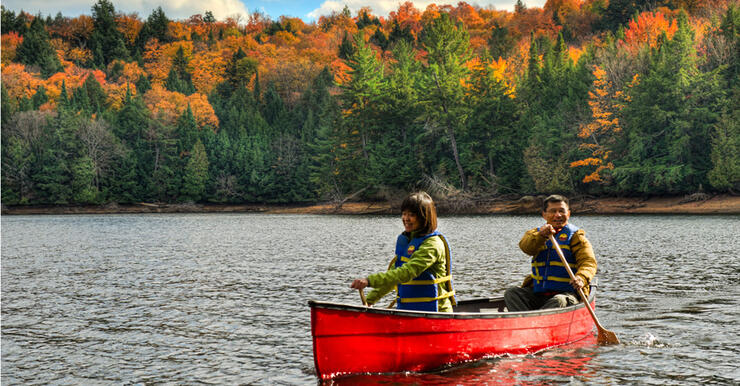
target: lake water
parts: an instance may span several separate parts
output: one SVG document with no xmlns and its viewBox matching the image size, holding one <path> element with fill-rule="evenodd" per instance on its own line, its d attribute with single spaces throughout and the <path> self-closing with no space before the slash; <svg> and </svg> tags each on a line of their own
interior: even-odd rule
<svg viewBox="0 0 740 386">
<path fill-rule="evenodd" d="M 352 279 L 386 269 L 401 223 L 399 217 L 241 214 L 150 214 L 134 215 L 2 216 L 2 384 L 223 384 L 315 384 L 308 299 L 360 304 L 358 292 L 348 288 Z M 437 373 L 357 376 L 335 380 L 335 384 L 411 383 L 462 384 L 740 384 L 740 253 L 740 216 L 573 216 L 570 222 L 585 229 L 600 262 L 596 312 L 603 326 L 619 335 L 622 345 L 601 347 L 592 339 L 530 355 L 495 358 L 460 365 Z M 451 243 L 454 280 L 459 299 L 499 296 L 505 288 L 519 283 L 528 271 L 528 259 L 516 246 L 524 231 L 544 222 L 539 216 L 441 216 L 439 227 Z"/>
</svg>

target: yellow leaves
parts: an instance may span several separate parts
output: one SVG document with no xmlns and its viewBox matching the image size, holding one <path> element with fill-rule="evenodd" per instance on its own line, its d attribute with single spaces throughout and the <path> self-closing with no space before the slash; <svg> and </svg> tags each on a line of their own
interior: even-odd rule
<svg viewBox="0 0 740 386">
<path fill-rule="evenodd" d="M 598 166 L 595 171 L 584 177 L 583 183 L 598 182 L 604 183 L 608 182 L 601 173 L 607 169 L 613 169 L 613 164 L 607 161 L 612 152 L 607 148 L 616 140 L 615 135 L 621 132 L 619 125 L 619 120 L 614 114 L 622 108 L 619 102 L 624 94 L 620 92 L 611 93 L 612 85 L 607 79 L 606 71 L 598 66 L 594 66 L 593 74 L 596 79 L 593 84 L 593 90 L 589 92 L 589 99 L 588 103 L 592 113 L 590 121 L 581 125 L 578 135 L 579 138 L 588 138 L 591 142 L 584 142 L 578 147 L 591 151 L 591 156 L 584 159 L 571 162 L 570 167 Z"/>
<path fill-rule="evenodd" d="M 583 49 L 577 47 L 573 47 L 571 46 L 569 47 L 568 48 L 568 54 L 573 63 L 577 63 L 579 58 L 580 58 L 584 51 Z"/>
<path fill-rule="evenodd" d="M 194 55 L 190 63 L 193 69 L 192 77 L 192 81 L 197 91 L 203 94 L 209 94 L 217 84 L 223 82 L 224 78 L 226 62 L 223 57 L 219 52 L 205 51 Z"/>
<path fill-rule="evenodd" d="M 85 48 L 75 47 L 71 49 L 66 53 L 66 58 L 74 63 L 78 65 L 85 63 L 87 63 L 91 61 L 93 57 L 91 50 Z"/>
<path fill-rule="evenodd" d="M 286 31 L 277 31 L 270 39 L 271 42 L 277 45 L 292 45 L 298 43 L 300 40 L 294 35 L 290 32 Z"/>
<path fill-rule="evenodd" d="M 152 89 L 147 92 L 144 96 L 144 101 L 152 116 L 166 124 L 173 126 L 189 104 L 199 128 L 202 128 L 207 125 L 218 128 L 219 122 L 212 107 L 204 94 L 197 93 L 187 96 L 177 92 L 172 92 L 165 89 L 159 85 L 153 85 Z"/>
<path fill-rule="evenodd" d="M 136 95 L 136 86 L 132 83 L 123 83 L 119 84 L 113 83 L 109 83 L 103 88 L 107 95 L 106 102 L 108 106 L 115 110 L 120 110 L 124 103 L 127 90 L 131 93 L 132 96 Z"/>
</svg>

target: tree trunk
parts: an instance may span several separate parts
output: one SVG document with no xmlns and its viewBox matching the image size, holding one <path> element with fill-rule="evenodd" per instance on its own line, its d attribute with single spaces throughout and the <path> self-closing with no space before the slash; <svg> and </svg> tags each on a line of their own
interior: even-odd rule
<svg viewBox="0 0 740 386">
<path fill-rule="evenodd" d="M 460 176 L 461 182 L 461 187 L 463 191 L 467 191 L 466 178 L 462 165 L 460 161 L 459 156 L 458 150 L 454 133 L 454 129 L 452 125 L 448 125 L 448 135 L 449 135 L 454 159 Z"/>
</svg>

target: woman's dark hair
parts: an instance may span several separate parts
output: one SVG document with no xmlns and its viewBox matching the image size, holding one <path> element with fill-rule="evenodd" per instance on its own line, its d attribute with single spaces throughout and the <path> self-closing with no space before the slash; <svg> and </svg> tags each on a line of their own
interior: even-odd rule
<svg viewBox="0 0 740 386">
<path fill-rule="evenodd" d="M 422 236 L 433 232 L 437 227 L 437 215 L 435 205 L 431 197 L 424 191 L 411 194 L 404 199 L 401 206 L 401 211 L 409 211 L 417 216 L 421 222 L 421 226 L 418 230 Z"/>
<path fill-rule="evenodd" d="M 561 195 L 554 194 L 549 196 L 544 200 L 543 205 L 543 212 L 546 212 L 550 202 L 555 203 L 561 202 L 565 203 L 566 207 L 569 208 L 569 200 L 565 197 Z"/>
</svg>

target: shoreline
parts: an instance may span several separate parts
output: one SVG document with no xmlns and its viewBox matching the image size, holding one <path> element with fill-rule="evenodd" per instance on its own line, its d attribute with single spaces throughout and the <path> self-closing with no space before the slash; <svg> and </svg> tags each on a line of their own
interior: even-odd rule
<svg viewBox="0 0 740 386">
<path fill-rule="evenodd" d="M 111 214 L 142 213 L 255 213 L 278 214 L 337 214 L 346 215 L 397 214 L 401 202 L 384 201 L 376 202 L 317 203 L 301 205 L 257 204 L 170 204 L 148 203 L 92 205 L 52 205 L 2 206 L 2 215 L 67 214 Z M 571 199 L 571 210 L 574 215 L 585 214 L 607 215 L 614 214 L 740 214 L 740 196 L 695 194 L 687 196 L 669 196 L 646 198 L 591 197 Z M 544 196 L 525 196 L 516 200 L 488 199 L 437 200 L 438 212 L 443 215 L 456 214 L 460 215 L 473 214 L 539 214 Z"/>
</svg>

